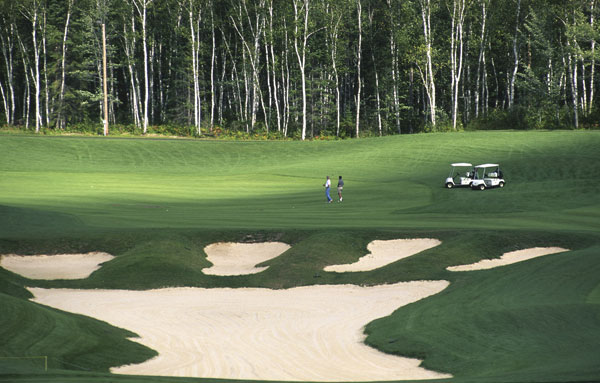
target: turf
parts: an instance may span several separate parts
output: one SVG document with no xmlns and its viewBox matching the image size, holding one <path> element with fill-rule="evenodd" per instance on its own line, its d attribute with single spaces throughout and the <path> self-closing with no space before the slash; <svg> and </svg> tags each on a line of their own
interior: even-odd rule
<svg viewBox="0 0 600 383">
<path fill-rule="evenodd" d="M 98 321 L 53 310 L 28 302 L 24 286 L 145 289 L 167 286 L 241 287 L 248 286 L 283 288 L 302 285 L 348 283 L 366 285 L 424 279 L 449 279 L 451 286 L 438 295 L 406 307 L 368 326 L 368 343 L 384 351 L 422 357 L 426 367 L 454 374 L 454 381 L 524 382 L 600 380 L 600 269 L 600 155 L 600 132 L 588 131 L 521 132 L 517 131 L 414 135 L 330 142 L 244 142 L 0 135 L 0 252 L 21 254 L 104 251 L 118 256 L 89 278 L 81 281 L 30 281 L 0 268 L 0 327 L 11 331 L 0 331 L 0 356 L 49 354 L 51 372 L 40 376 L 54 381 L 138 381 L 136 377 L 106 376 L 110 365 L 134 362 L 152 356 L 152 351 L 124 339 L 131 334 Z M 265 263 L 270 269 L 255 275 L 224 278 L 204 275 L 200 270 L 209 265 L 202 248 L 216 241 L 259 241 L 279 240 L 293 245 L 284 255 Z M 324 265 L 353 262 L 366 253 L 366 245 L 374 239 L 433 237 L 443 241 L 439 247 L 371 272 L 338 274 L 322 272 Z M 508 186 L 483 192 L 442 188 L 451 162 L 501 163 Z M 453 273 L 444 270 L 447 266 L 469 263 L 513 250 L 537 246 L 563 246 L 573 251 L 488 271 Z M 325 175 L 345 177 L 344 203 L 326 204 L 322 186 Z M 8 367 L 0 362 L 0 380 L 39 379 L 39 367 Z M 65 346 L 69 338 L 82 340 Z M 68 337 L 61 328 L 72 329 Z"/>
</svg>

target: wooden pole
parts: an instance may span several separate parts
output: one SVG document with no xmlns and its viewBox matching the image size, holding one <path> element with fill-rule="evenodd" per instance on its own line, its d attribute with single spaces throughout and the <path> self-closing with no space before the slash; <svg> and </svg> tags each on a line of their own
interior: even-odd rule
<svg viewBox="0 0 600 383">
<path fill-rule="evenodd" d="M 102 27 L 103 49 L 103 82 L 104 104 L 104 136 L 108 136 L 108 108 L 107 85 L 107 71 L 106 48 L 106 40 L 105 25 L 103 22 Z"/>
</svg>

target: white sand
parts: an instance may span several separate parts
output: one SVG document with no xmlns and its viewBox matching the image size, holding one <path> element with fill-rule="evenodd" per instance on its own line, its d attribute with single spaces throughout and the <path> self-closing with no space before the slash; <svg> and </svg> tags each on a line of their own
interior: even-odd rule
<svg viewBox="0 0 600 383">
<path fill-rule="evenodd" d="M 357 262 L 349 264 L 325 266 L 324 270 L 330 272 L 347 272 L 370 271 L 384 266 L 442 244 L 440 240 L 427 238 L 425 239 L 409 239 L 383 240 L 375 240 L 368 244 L 367 248 L 371 253 L 360 258 Z"/>
<path fill-rule="evenodd" d="M 494 259 L 484 259 L 476 263 L 465 265 L 447 267 L 447 270 L 452 271 L 468 271 L 489 269 L 519 262 L 546 255 L 568 251 L 570 250 L 558 247 L 537 247 L 533 248 L 525 249 L 505 253 L 500 258 Z"/>
<path fill-rule="evenodd" d="M 100 264 L 109 261 L 115 257 L 107 253 L 99 252 L 92 252 L 84 254 L 67 254 L 26 256 L 18 255 L 4 255 L 0 256 L 0 266 L 8 270 L 21 275 L 27 278 L 48 280 L 57 279 L 80 279 L 89 277 L 91 273 L 100 268 Z"/>
<path fill-rule="evenodd" d="M 266 242 L 262 243 L 217 243 L 206 246 L 204 250 L 207 254 L 207 258 L 213 265 L 212 267 L 203 269 L 202 272 L 208 275 L 214 275 L 227 276 L 253 274 L 266 270 L 269 267 L 255 267 L 256 265 L 279 256 L 290 248 L 290 245 L 280 242 Z"/>
<path fill-rule="evenodd" d="M 419 281 L 372 287 L 362 287 L 347 285 L 302 287 L 285 290 L 274 290 L 254 288 L 232 289 L 173 288 L 147 291 L 44 289 L 30 288 L 37 302 L 68 311 L 91 316 L 137 333 L 142 338 L 135 340 L 159 352 L 159 356 L 145 363 L 113 368 L 114 373 L 129 374 L 271 380 L 314 381 L 370 381 L 447 378 L 451 376 L 434 372 L 418 367 L 421 361 L 384 354 L 363 344 L 363 327 L 372 320 L 389 315 L 399 307 L 439 292 L 448 286 L 447 281 Z"/>
</svg>

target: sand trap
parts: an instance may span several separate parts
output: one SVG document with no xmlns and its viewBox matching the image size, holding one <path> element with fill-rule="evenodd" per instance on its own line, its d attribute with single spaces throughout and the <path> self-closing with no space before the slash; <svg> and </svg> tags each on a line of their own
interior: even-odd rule
<svg viewBox="0 0 600 383">
<path fill-rule="evenodd" d="M 448 286 L 447 281 L 419 281 L 372 287 L 361 287 L 348 285 L 299 287 L 285 290 L 274 290 L 254 288 L 232 289 L 173 288 L 145 291 L 48 289 L 30 288 L 37 302 L 64 310 L 91 316 L 137 333 L 142 338 L 135 340 L 159 352 L 159 356 L 145 363 L 114 368 L 111 372 L 123 374 L 202 377 L 238 379 L 309 381 L 370 381 L 447 378 L 451 376 L 419 368 L 420 361 L 386 354 L 364 345 L 363 327 L 370 321 L 390 314 L 399 307 L 439 292 Z"/>
<path fill-rule="evenodd" d="M 109 261 L 115 257 L 107 253 L 99 252 L 92 252 L 84 254 L 66 254 L 25 256 L 17 255 L 4 255 L 0 256 L 0 266 L 10 271 L 31 279 L 41 279 L 45 280 L 60 279 L 81 279 L 89 277 L 91 273 L 100 268 L 100 264 Z"/>
<path fill-rule="evenodd" d="M 536 247 L 534 248 L 525 249 L 504 253 L 501 258 L 493 259 L 485 259 L 473 264 L 447 267 L 447 270 L 452 271 L 468 271 L 489 269 L 519 262 L 546 255 L 568 251 L 570 250 L 558 247 Z"/>
<path fill-rule="evenodd" d="M 280 242 L 265 242 L 263 243 L 217 243 L 206 246 L 204 250 L 207 254 L 207 258 L 213 265 L 212 267 L 203 269 L 202 272 L 208 275 L 213 275 L 228 276 L 253 274 L 261 272 L 269 267 L 256 267 L 256 265 L 276 257 L 289 249 L 290 245 Z"/>
<path fill-rule="evenodd" d="M 324 270 L 330 272 L 347 272 L 370 271 L 384 266 L 441 244 L 441 241 L 434 239 L 398 239 L 394 240 L 375 240 L 368 244 L 367 248 L 371 253 L 362 257 L 356 262 L 351 264 L 335 265 L 326 266 Z"/>
</svg>

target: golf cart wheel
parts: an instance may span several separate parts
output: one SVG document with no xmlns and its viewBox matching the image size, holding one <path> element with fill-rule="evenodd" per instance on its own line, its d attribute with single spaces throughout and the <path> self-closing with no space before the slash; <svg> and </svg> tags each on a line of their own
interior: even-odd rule
<svg viewBox="0 0 600 383">
<path fill-rule="evenodd" d="M 478 189 L 482 191 L 485 190 L 485 186 L 486 185 L 482 184 L 478 186 Z"/>
<path fill-rule="evenodd" d="M 505 184 L 504 182 L 500 182 L 499 185 L 500 188 L 502 188 L 506 185 Z"/>
<path fill-rule="evenodd" d="M 450 182 L 447 182 L 445 186 L 446 186 L 447 189 L 449 189 L 453 188 L 454 185 Z"/>
</svg>

